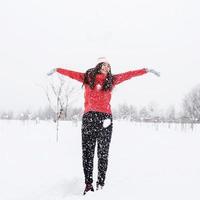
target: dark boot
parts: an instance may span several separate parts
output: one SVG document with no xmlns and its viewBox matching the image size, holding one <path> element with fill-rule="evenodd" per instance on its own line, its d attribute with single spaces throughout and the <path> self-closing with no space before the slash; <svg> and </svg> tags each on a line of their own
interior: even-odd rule
<svg viewBox="0 0 200 200">
<path fill-rule="evenodd" d="M 95 192 L 94 191 L 94 189 L 92 184 L 86 184 L 86 185 L 83 195 L 84 195 L 89 191 Z"/>
<path fill-rule="evenodd" d="M 96 190 L 102 190 L 104 185 L 105 184 L 101 184 L 98 182 L 96 182 Z"/>
</svg>

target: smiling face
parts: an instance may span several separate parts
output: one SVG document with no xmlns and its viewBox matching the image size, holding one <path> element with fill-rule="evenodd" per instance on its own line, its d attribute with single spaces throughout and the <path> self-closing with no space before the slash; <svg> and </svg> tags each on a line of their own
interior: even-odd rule
<svg viewBox="0 0 200 200">
<path fill-rule="evenodd" d="M 101 67 L 100 73 L 101 72 L 103 74 L 107 74 L 110 70 L 111 68 L 109 64 L 107 63 L 103 63 Z"/>
</svg>

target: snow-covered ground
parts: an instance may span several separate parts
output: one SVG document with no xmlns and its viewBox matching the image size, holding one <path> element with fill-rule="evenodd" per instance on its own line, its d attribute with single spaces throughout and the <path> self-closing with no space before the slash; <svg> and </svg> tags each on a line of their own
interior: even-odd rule
<svg viewBox="0 0 200 200">
<path fill-rule="evenodd" d="M 133 123 L 120 121 L 114 121 L 114 128 L 110 150 L 109 161 L 106 184 L 103 190 L 89 193 L 85 196 L 82 195 L 84 187 L 84 180 L 82 168 L 81 151 L 81 122 L 77 126 L 71 122 L 63 122 L 60 124 L 59 137 L 59 142 L 56 144 L 56 128 L 54 122 L 47 122 L 43 121 L 37 124 L 33 121 L 26 122 L 16 121 L 0 121 L 0 200 L 59 200 L 94 199 L 98 200 L 107 199 L 166 200 L 200 200 L 200 161 L 199 157 L 200 149 L 200 127 L 195 126 L 193 131 L 188 127 L 182 129 L 177 125 L 172 125 L 170 129 L 167 124 L 158 125 Z M 96 163 L 97 159 L 95 159 L 94 181 L 96 181 L 97 169 Z"/>
</svg>

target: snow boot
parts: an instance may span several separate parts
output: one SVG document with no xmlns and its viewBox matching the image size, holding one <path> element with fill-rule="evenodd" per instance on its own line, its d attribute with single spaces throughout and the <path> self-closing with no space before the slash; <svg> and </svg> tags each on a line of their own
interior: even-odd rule
<svg viewBox="0 0 200 200">
<path fill-rule="evenodd" d="M 96 182 L 96 190 L 102 190 L 104 185 L 105 184 L 101 184 L 98 182 Z"/>
<path fill-rule="evenodd" d="M 94 189 L 92 184 L 86 184 L 86 185 L 83 195 L 84 195 L 89 191 L 95 192 L 94 191 Z"/>
</svg>

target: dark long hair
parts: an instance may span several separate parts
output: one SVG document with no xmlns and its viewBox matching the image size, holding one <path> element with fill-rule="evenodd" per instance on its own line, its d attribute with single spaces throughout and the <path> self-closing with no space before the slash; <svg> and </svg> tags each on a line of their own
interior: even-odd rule
<svg viewBox="0 0 200 200">
<path fill-rule="evenodd" d="M 95 82 L 97 74 L 101 74 L 101 72 L 100 71 L 103 64 L 103 62 L 98 64 L 97 65 L 95 68 L 88 69 L 85 74 L 84 77 L 83 85 L 86 84 L 88 84 L 92 90 L 93 88 L 94 90 Z M 107 74 L 107 75 L 104 82 L 101 90 L 105 91 L 110 90 L 112 90 L 113 84 L 114 79 L 110 69 L 110 71 Z"/>
</svg>

